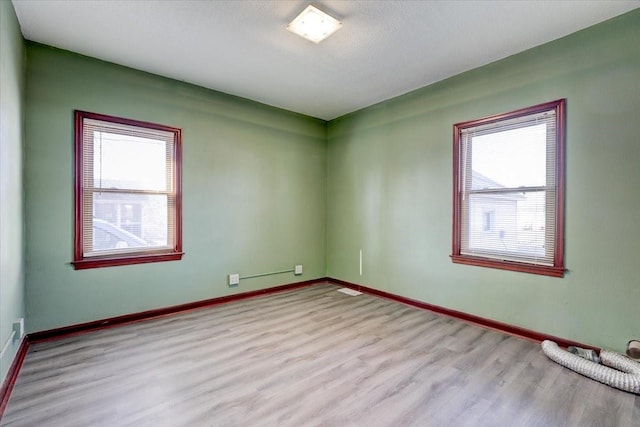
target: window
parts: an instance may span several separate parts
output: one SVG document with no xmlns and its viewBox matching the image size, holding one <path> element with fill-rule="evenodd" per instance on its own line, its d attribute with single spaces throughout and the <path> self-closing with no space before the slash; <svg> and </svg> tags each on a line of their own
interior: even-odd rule
<svg viewBox="0 0 640 427">
<path fill-rule="evenodd" d="M 75 249 L 73 266 L 77 269 L 81 269 L 162 261 L 179 260 L 182 256 L 181 215 L 181 130 L 172 127 L 80 111 L 75 111 Z"/>
<path fill-rule="evenodd" d="M 453 262 L 458 263 L 561 277 L 564 275 L 564 165 L 565 100 L 563 99 L 508 113 L 475 120 L 454 125 L 454 175 Z"/>
<path fill-rule="evenodd" d="M 483 227 L 483 231 L 488 232 L 492 231 L 493 230 L 494 218 L 494 212 L 493 210 L 487 211 L 485 210 L 483 214 L 483 221 L 484 219 Z"/>
</svg>

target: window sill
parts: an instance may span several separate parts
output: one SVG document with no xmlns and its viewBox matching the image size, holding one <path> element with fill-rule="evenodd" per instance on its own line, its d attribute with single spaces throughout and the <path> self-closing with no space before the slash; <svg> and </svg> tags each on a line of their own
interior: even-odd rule
<svg viewBox="0 0 640 427">
<path fill-rule="evenodd" d="M 566 271 L 564 267 L 547 266 L 523 263 L 511 261 L 503 261 L 491 259 L 476 257 L 457 255 L 452 255 L 451 258 L 453 263 L 492 268 L 534 274 L 563 278 Z"/>
<path fill-rule="evenodd" d="M 119 266 L 158 262 L 173 261 L 181 260 L 185 252 L 172 252 L 170 253 L 148 254 L 139 254 L 123 256 L 93 257 L 76 260 L 70 263 L 75 267 L 73 268 L 77 270 L 115 266 Z"/>
</svg>

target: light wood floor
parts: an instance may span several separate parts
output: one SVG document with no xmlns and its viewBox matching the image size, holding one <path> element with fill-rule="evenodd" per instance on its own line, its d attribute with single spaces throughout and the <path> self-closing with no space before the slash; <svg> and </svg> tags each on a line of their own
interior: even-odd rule
<svg viewBox="0 0 640 427">
<path fill-rule="evenodd" d="M 540 345 L 365 294 L 353 297 L 337 292 L 338 287 L 327 284 L 246 300 L 174 316 L 31 346 L 0 426 L 10 426 L 456 426 L 640 426 L 640 397 L 592 381 L 557 365 L 543 356 Z"/>
</svg>

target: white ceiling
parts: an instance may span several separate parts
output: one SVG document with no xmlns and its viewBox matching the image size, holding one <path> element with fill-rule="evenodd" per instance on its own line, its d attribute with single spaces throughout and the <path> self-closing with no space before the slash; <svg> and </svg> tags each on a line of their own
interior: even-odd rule
<svg viewBox="0 0 640 427">
<path fill-rule="evenodd" d="M 328 120 L 396 96 L 558 38 L 639 7 L 640 1 L 571 0 L 567 1 L 399 1 L 318 1 L 313 4 L 342 21 L 344 27 L 328 39 L 317 45 L 286 31 L 286 25 L 310 2 L 299 0 L 261 1 L 183 0 L 13 0 L 24 38 L 34 41 L 250 99 L 281 108 Z"/>
</svg>

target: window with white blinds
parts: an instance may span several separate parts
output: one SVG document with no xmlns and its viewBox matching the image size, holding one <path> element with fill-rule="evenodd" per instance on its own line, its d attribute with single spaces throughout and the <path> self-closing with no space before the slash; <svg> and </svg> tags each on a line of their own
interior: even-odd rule
<svg viewBox="0 0 640 427">
<path fill-rule="evenodd" d="M 181 235 L 181 130 L 172 127 L 80 111 L 75 111 L 76 171 L 76 218 L 75 257 L 74 264 L 77 269 L 181 259 L 182 254 Z"/>
<path fill-rule="evenodd" d="M 508 113 L 454 125 L 454 237 L 452 258 L 454 262 L 562 277 L 564 273 L 564 99 Z"/>
</svg>

